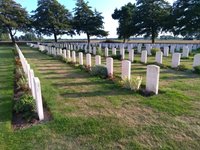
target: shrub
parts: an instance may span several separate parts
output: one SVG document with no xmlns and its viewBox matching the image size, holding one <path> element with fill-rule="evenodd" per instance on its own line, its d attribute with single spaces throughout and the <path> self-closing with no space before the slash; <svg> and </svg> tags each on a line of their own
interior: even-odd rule
<svg viewBox="0 0 200 150">
<path fill-rule="evenodd" d="M 101 49 L 99 48 L 97 48 L 96 55 L 104 56 L 103 55 L 103 53 Z"/>
<path fill-rule="evenodd" d="M 105 66 L 101 65 L 95 65 L 97 66 L 93 66 L 91 69 L 91 75 L 96 76 L 98 76 L 102 78 L 107 78 L 108 76 L 107 68 Z"/>
<path fill-rule="evenodd" d="M 40 53 L 47 54 L 48 51 L 47 50 L 43 50 L 44 51 L 40 51 L 42 52 Z"/>
<path fill-rule="evenodd" d="M 122 80 L 122 86 L 125 88 L 130 89 L 134 91 L 138 91 L 140 88 L 142 81 L 142 77 L 140 76 L 136 76 L 138 77 L 132 78 L 130 79 L 126 78 Z"/>
<path fill-rule="evenodd" d="M 121 60 L 122 56 L 123 55 L 118 54 L 116 55 L 112 55 L 113 60 L 114 59 Z"/>
<path fill-rule="evenodd" d="M 19 57 L 17 57 L 19 56 L 15 57 L 15 61 L 16 65 L 21 66 L 22 65 Z"/>
<path fill-rule="evenodd" d="M 29 89 L 27 80 L 26 79 L 24 76 L 22 76 L 17 83 L 17 86 L 23 90 L 23 91 L 27 91 Z"/>
<path fill-rule="evenodd" d="M 86 53 L 85 52 L 85 50 L 83 49 L 79 49 L 78 52 Z"/>
<path fill-rule="evenodd" d="M 155 53 L 161 50 L 157 48 L 156 48 L 152 48 L 151 51 L 152 56 L 155 56 L 157 54 Z"/>
<path fill-rule="evenodd" d="M 15 76 L 17 80 L 17 81 L 21 78 L 22 78 L 24 74 L 22 69 L 18 67 L 17 66 Z"/>
<path fill-rule="evenodd" d="M 63 56 L 59 55 L 55 56 L 55 58 L 59 60 L 64 61 L 64 60 Z"/>
<path fill-rule="evenodd" d="M 186 66 L 184 65 L 180 65 L 175 69 L 179 71 L 183 71 L 187 70 Z"/>
<path fill-rule="evenodd" d="M 195 66 L 194 68 L 194 72 L 198 74 L 200 74 L 200 64 L 199 66 Z"/>
<path fill-rule="evenodd" d="M 14 103 L 14 107 L 13 108 L 16 113 L 22 113 L 22 117 L 26 120 L 29 121 L 33 118 L 35 117 L 35 113 L 36 109 L 35 103 L 33 97 L 27 94 L 24 95 L 18 100 Z"/>
</svg>

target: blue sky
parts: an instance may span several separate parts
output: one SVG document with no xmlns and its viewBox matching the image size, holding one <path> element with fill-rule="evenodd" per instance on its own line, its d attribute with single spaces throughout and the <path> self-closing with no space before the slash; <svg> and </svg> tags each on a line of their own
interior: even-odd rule
<svg viewBox="0 0 200 150">
<path fill-rule="evenodd" d="M 96 8 L 99 12 L 102 12 L 102 14 L 104 17 L 104 26 L 106 31 L 109 31 L 109 38 L 113 38 L 117 37 L 116 32 L 116 28 L 118 27 L 118 23 L 117 21 L 112 19 L 111 15 L 114 11 L 115 8 L 119 8 L 118 9 L 122 6 L 130 2 L 134 3 L 136 1 L 132 0 L 85 0 L 89 2 L 89 6 L 91 6 L 93 10 L 94 9 Z M 21 4 L 22 6 L 22 7 L 26 8 L 28 12 L 32 12 L 31 11 L 36 9 L 37 7 L 37 0 L 15 0 L 16 2 Z M 72 12 L 74 7 L 75 7 L 76 0 L 58 0 L 61 4 L 65 6 L 66 8 Z M 86 38 L 86 34 L 85 36 L 84 34 L 79 36 L 75 36 L 72 38 Z M 168 2 L 172 3 L 175 1 L 173 0 L 167 0 Z M 70 38 L 72 37 L 62 36 L 62 38 Z"/>
</svg>

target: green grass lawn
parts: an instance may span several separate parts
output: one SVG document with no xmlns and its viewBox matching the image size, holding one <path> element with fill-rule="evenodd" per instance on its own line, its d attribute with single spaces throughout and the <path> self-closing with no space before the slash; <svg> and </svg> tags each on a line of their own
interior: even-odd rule
<svg viewBox="0 0 200 150">
<path fill-rule="evenodd" d="M 37 75 L 41 81 L 43 99 L 45 103 L 49 108 L 53 116 L 53 120 L 28 128 L 16 131 L 13 131 L 11 127 L 11 109 L 13 89 L 13 55 L 10 47 L 1 47 L 0 52 L 0 60 L 1 68 L 7 72 L 0 72 L 1 79 L 0 86 L 2 90 L 1 82 L 5 85 L 3 95 L 5 98 L 0 97 L 0 149 L 82 149 L 174 149 L 198 149 L 200 146 L 200 77 L 190 72 L 182 72 L 169 69 L 161 69 L 160 86 L 160 95 L 149 97 L 144 97 L 139 94 L 133 92 L 122 88 L 110 81 L 90 76 L 87 72 L 80 70 L 60 61 L 25 46 L 20 47 Z M 139 63 L 132 63 L 132 75 L 142 75 L 145 84 L 146 66 Z M 120 75 L 121 66 L 120 61 L 114 60 L 114 71 L 116 75 Z M 104 65 L 106 60 L 101 60 Z M 6 78 L 10 81 L 5 83 Z"/>
</svg>

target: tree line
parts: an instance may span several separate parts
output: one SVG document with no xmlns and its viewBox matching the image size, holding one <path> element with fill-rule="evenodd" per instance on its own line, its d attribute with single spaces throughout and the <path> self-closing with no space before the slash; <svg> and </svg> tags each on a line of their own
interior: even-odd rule
<svg viewBox="0 0 200 150">
<path fill-rule="evenodd" d="M 154 43 L 156 38 L 160 32 L 171 32 L 174 36 L 181 35 L 185 37 L 195 38 L 200 39 L 200 0 L 176 0 L 171 6 L 167 1 L 163 0 L 136 0 L 136 3 L 129 3 L 123 6 L 119 9 L 115 9 L 112 15 L 112 19 L 118 20 L 119 26 L 117 29 L 118 36 L 124 40 L 124 42 L 132 36 L 144 35 L 144 37 L 151 37 L 152 43 Z"/>
<path fill-rule="evenodd" d="M 38 2 L 36 10 L 32 11 L 32 15 L 29 15 L 27 11 L 21 5 L 17 3 L 13 0 L 2 0 L 0 7 L 0 30 L 3 33 L 8 33 L 13 43 L 15 43 L 15 39 L 14 37 L 17 31 L 27 32 L 31 32 L 36 34 L 41 37 L 43 35 L 49 36 L 53 35 L 56 43 L 58 41 L 57 38 L 58 35 L 64 35 L 64 34 L 72 36 L 78 34 L 84 33 L 87 35 L 88 43 L 90 42 L 90 36 L 96 36 L 100 37 L 109 35 L 108 32 L 104 30 L 103 21 L 103 17 L 100 12 L 96 10 L 92 10 L 88 3 L 83 0 L 77 0 L 76 5 L 74 9 L 74 16 L 72 16 L 71 12 L 62 5 L 56 0 L 38 0 Z M 27 37 L 31 37 L 28 34 Z M 24 38 L 26 37 L 21 37 Z"/>
<path fill-rule="evenodd" d="M 58 35 L 69 35 L 71 36 L 83 33 L 87 35 L 88 44 L 90 42 L 90 37 L 93 36 L 103 37 L 108 35 L 108 32 L 104 30 L 102 13 L 92 9 L 89 5 L 89 3 L 82 0 L 76 0 L 76 5 L 73 10 L 73 14 L 56 0 L 38 0 L 38 2 L 36 10 L 32 11 L 31 15 L 19 4 L 12 0 L 1 0 L 0 7 L 0 33 L 5 39 L 8 33 L 13 43 L 15 43 L 15 39 L 14 37 L 17 31 L 28 32 L 37 34 L 37 37 L 41 37 L 42 35 L 51 36 L 53 35 L 56 43 L 58 40 Z M 177 0 L 171 5 L 164 0 L 136 0 L 136 3 L 129 3 L 123 6 L 119 9 L 115 9 L 112 18 L 119 21 L 119 26 L 117 32 L 118 36 L 124 40 L 124 42 L 132 36 L 138 36 L 151 37 L 153 43 L 160 32 L 171 32 L 174 36 L 181 35 L 187 37 L 191 37 L 200 38 L 200 0 Z M 21 38 L 33 38 L 33 35 L 28 35 Z"/>
</svg>

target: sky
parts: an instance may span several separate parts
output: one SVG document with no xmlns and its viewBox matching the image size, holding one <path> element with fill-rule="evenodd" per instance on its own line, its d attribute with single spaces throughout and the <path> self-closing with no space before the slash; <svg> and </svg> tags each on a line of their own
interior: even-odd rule
<svg viewBox="0 0 200 150">
<path fill-rule="evenodd" d="M 118 22 L 117 20 L 113 20 L 111 16 L 116 8 L 120 9 L 121 7 L 122 6 L 130 2 L 135 4 L 135 0 L 84 0 L 89 2 L 89 6 L 91 6 L 93 10 L 96 9 L 97 9 L 97 11 L 101 12 L 103 17 L 104 17 L 104 29 L 107 31 L 109 31 L 109 35 L 108 38 L 117 38 L 116 30 L 118 26 Z M 26 9 L 30 14 L 31 12 L 31 11 L 36 9 L 37 7 L 37 0 L 15 0 L 16 2 L 21 4 L 23 8 L 27 8 Z M 73 8 L 75 8 L 75 6 L 76 0 L 58 0 L 60 4 L 61 3 L 63 5 L 73 14 Z M 73 39 L 82 38 L 86 38 L 86 35 L 82 34 L 81 35 L 73 36 Z M 175 0 L 165 0 L 172 4 Z M 67 36 L 62 36 L 62 38 L 66 38 L 71 39 L 71 37 Z"/>
</svg>

